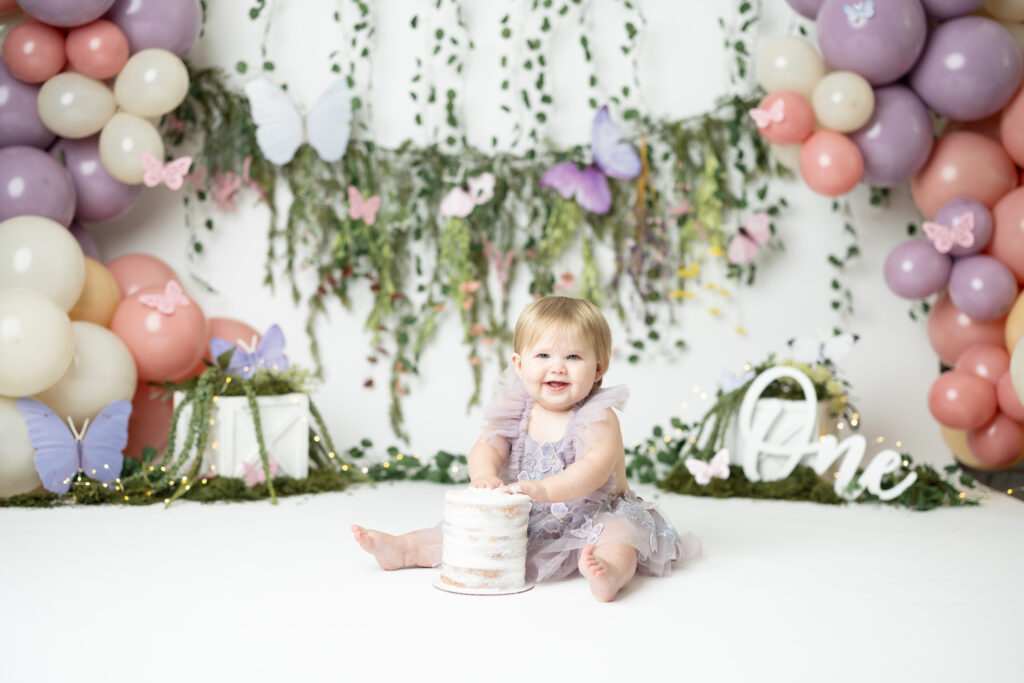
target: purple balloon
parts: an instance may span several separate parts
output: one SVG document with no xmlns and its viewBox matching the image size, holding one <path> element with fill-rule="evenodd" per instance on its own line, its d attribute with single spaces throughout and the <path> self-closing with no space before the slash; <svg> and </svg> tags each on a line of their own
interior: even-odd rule
<svg viewBox="0 0 1024 683">
<path fill-rule="evenodd" d="M 920 0 L 928 18 L 934 20 L 944 20 L 969 14 L 980 7 L 986 0 Z"/>
<path fill-rule="evenodd" d="M 997 112 L 1011 99 L 1020 84 L 1024 67 L 1020 48 L 1008 30 L 996 21 L 976 16 L 969 16 L 955 19 L 939 25 L 932 32 L 920 60 L 910 75 L 909 84 L 928 106 L 947 118 L 960 121 L 970 121 L 984 118 Z"/>
<path fill-rule="evenodd" d="M 953 246 L 949 253 L 955 257 L 962 257 L 978 253 L 986 247 L 991 238 L 993 230 L 993 219 L 990 211 L 986 206 L 972 199 L 955 199 L 943 205 L 937 213 L 934 222 L 952 229 L 955 220 L 967 213 L 973 214 L 974 226 L 974 244 L 969 247 L 958 245 Z"/>
<path fill-rule="evenodd" d="M 956 308 L 974 320 L 982 321 L 993 320 L 1005 314 L 1013 304 L 1018 293 L 1016 279 L 1012 271 L 1000 261 L 988 255 L 975 255 L 954 261 L 949 280 L 949 294 L 952 302 Z"/>
<path fill-rule="evenodd" d="M 69 228 L 70 231 L 77 241 L 82 249 L 84 255 L 102 263 L 102 259 L 100 257 L 99 250 L 91 234 L 78 222 L 72 222 Z"/>
<path fill-rule="evenodd" d="M 18 0 L 18 5 L 28 14 L 49 25 L 60 27 L 76 27 L 93 21 L 103 15 L 113 4 L 113 0 Z"/>
<path fill-rule="evenodd" d="M 46 149 L 56 137 L 42 122 L 38 114 L 37 98 L 41 86 L 25 83 L 11 75 L 2 60 L 0 60 L 0 148 L 11 146 L 28 146 Z"/>
<path fill-rule="evenodd" d="M 116 24 L 127 36 L 132 53 L 151 48 L 165 49 L 183 58 L 198 37 L 201 27 L 202 11 L 198 0 L 116 0 L 104 18 Z"/>
<path fill-rule="evenodd" d="M 952 262 L 950 257 L 935 250 L 932 244 L 925 240 L 912 240 L 898 245 L 891 251 L 884 264 L 884 278 L 891 290 L 900 297 L 911 299 L 920 299 L 930 296 L 943 288 L 949 279 Z"/>
<path fill-rule="evenodd" d="M 794 11 L 806 18 L 813 19 L 815 18 L 824 0 L 785 0 Z"/>
<path fill-rule="evenodd" d="M 111 220 L 123 215 L 131 206 L 141 191 L 143 185 L 130 185 L 122 183 L 111 176 L 101 161 L 99 150 L 99 136 L 95 135 L 84 139 L 60 139 L 50 151 L 51 155 L 63 163 L 69 172 L 76 191 L 77 203 L 75 218 L 87 222 L 95 222 Z"/>
<path fill-rule="evenodd" d="M 927 34 L 926 16 L 919 0 L 877 0 L 869 7 L 865 4 L 858 8 L 848 0 L 825 0 L 817 16 L 818 42 L 826 60 L 833 69 L 852 71 L 862 76 L 873 85 L 884 85 L 899 79 L 913 67 L 924 47 Z"/>
<path fill-rule="evenodd" d="M 871 117 L 863 127 L 849 136 L 861 152 L 864 163 L 863 181 L 869 185 L 888 186 L 899 184 L 909 179 L 927 162 L 932 148 L 934 137 L 931 117 L 926 107 L 910 89 L 901 85 L 892 85 L 874 90 L 875 108 Z"/>
<path fill-rule="evenodd" d="M 65 226 L 69 225 L 74 214 L 76 199 L 75 189 L 68 171 L 44 151 L 32 147 L 14 146 L 0 149 L 0 221 L 23 215 L 36 215 L 49 218 Z"/>
</svg>

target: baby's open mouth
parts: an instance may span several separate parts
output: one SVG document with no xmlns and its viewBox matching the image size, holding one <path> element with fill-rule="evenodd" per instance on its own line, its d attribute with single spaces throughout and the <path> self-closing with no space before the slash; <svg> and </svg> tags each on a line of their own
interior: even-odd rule
<svg viewBox="0 0 1024 683">
<path fill-rule="evenodd" d="M 565 388 L 569 384 L 565 382 L 550 381 L 545 383 L 548 388 L 554 391 L 559 391 Z"/>
</svg>

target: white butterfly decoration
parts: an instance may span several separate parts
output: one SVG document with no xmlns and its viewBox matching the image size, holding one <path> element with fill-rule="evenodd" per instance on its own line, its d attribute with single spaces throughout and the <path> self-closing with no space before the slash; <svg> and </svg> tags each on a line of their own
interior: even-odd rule
<svg viewBox="0 0 1024 683">
<path fill-rule="evenodd" d="M 323 161 L 331 162 L 338 161 L 345 153 L 350 136 L 352 115 L 351 94 L 345 78 L 333 81 L 311 107 L 306 115 L 305 122 L 286 92 L 264 79 L 258 79 L 248 82 L 244 87 L 250 103 L 253 119 L 257 126 L 256 135 L 257 142 L 265 158 L 274 164 L 283 165 L 289 163 L 302 143 L 307 140 Z"/>
<path fill-rule="evenodd" d="M 795 361 L 810 364 L 826 361 L 837 363 L 848 354 L 857 340 L 857 336 L 849 333 L 836 335 L 824 341 L 820 341 L 805 337 L 795 338 L 788 342 Z"/>
<path fill-rule="evenodd" d="M 707 462 L 702 461 L 694 457 L 690 457 L 685 460 L 684 464 L 695 480 L 701 486 L 706 485 L 710 482 L 712 478 L 728 479 L 730 473 L 729 466 L 729 453 L 727 449 L 721 449 Z"/>
</svg>

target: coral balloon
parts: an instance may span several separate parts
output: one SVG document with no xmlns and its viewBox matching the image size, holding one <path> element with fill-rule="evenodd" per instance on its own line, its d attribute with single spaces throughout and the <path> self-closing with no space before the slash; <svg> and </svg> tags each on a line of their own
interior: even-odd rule
<svg viewBox="0 0 1024 683">
<path fill-rule="evenodd" d="M 40 90 L 38 101 L 38 112 L 41 119 L 47 127 L 61 137 L 73 139 L 88 137 L 100 131 L 110 121 L 116 110 L 116 104 L 111 90 L 107 85 L 77 73 L 65 72 L 55 76 L 44 83 Z"/>
<path fill-rule="evenodd" d="M 943 205 L 955 199 L 973 199 L 990 208 L 1017 185 L 1017 172 L 1014 164 L 1000 144 L 980 134 L 964 131 L 958 131 L 944 135 L 937 140 L 930 159 L 911 180 L 911 191 L 916 205 L 926 217 L 933 217 Z"/>
<path fill-rule="evenodd" d="M 106 268 L 96 260 L 85 257 L 85 282 L 80 297 L 73 307 L 69 312 L 69 316 L 72 321 L 83 321 L 93 323 L 107 328 L 122 297 L 117 282 Z"/>
<path fill-rule="evenodd" d="M 167 282 L 178 279 L 173 269 L 160 259 L 143 253 L 132 253 L 118 257 L 107 263 L 106 267 L 117 283 L 121 293 L 122 298 L 130 296 L 144 288 L 155 287 L 163 288 Z"/>
<path fill-rule="evenodd" d="M 110 328 L 126 344 L 135 360 L 139 379 L 159 382 L 180 380 L 191 370 L 202 355 L 206 334 L 206 320 L 198 305 L 185 294 L 181 294 L 182 299 L 174 304 L 174 297 L 168 297 L 165 288 L 152 287 L 142 289 L 124 299 L 115 311 Z M 150 297 L 172 299 L 169 306 L 148 302 Z"/>
<path fill-rule="evenodd" d="M 142 190 L 141 186 L 122 183 L 111 176 L 101 161 L 98 135 L 78 140 L 61 139 L 49 152 L 56 158 L 62 158 L 73 182 L 78 200 L 75 212 L 76 219 L 88 222 L 101 222 L 118 218 L 129 210 Z"/>
<path fill-rule="evenodd" d="M 147 152 L 162 162 L 164 155 L 164 146 L 161 136 L 152 123 L 144 118 L 124 112 L 119 112 L 113 116 L 103 128 L 99 140 L 99 149 L 102 162 L 108 172 L 117 180 L 123 183 L 135 185 L 142 183 L 144 173 L 141 158 L 142 152 Z"/>
<path fill-rule="evenodd" d="M 30 215 L 45 217 L 65 226 L 69 225 L 74 215 L 76 195 L 73 183 L 68 171 L 44 151 L 31 147 L 16 146 L 0 149 L 0 222 L 15 217 Z"/>
<path fill-rule="evenodd" d="M 958 359 L 954 369 L 964 371 L 981 377 L 995 385 L 1001 377 L 1008 373 L 1010 364 L 1010 356 L 1002 346 L 987 344 L 976 344 L 967 348 Z"/>
<path fill-rule="evenodd" d="M 1024 74 L 1024 61 L 1020 48 L 1009 31 L 997 22 L 983 17 L 967 16 L 942 23 L 931 32 L 924 52 L 909 76 L 909 84 L 928 106 L 940 114 L 954 120 L 973 120 L 985 118 L 1001 110 L 1014 95 Z"/>
<path fill-rule="evenodd" d="M 138 382 L 132 401 L 133 409 L 129 420 L 128 431 L 128 442 L 123 455 L 141 460 L 143 447 L 152 447 L 162 454 L 166 449 L 170 423 L 173 411 L 173 403 L 166 390 L 151 385 L 147 382 Z"/>
<path fill-rule="evenodd" d="M 126 64 L 130 54 L 128 41 L 122 30 L 112 22 L 104 20 L 98 20 L 73 29 L 68 34 L 65 45 L 68 62 L 73 70 L 93 79 L 105 80 L 118 74 Z"/>
<path fill-rule="evenodd" d="M 800 172 L 806 184 L 814 191 L 820 194 L 833 197 L 841 195 L 852 189 L 861 179 L 863 172 L 863 160 L 857 146 L 845 136 L 831 131 L 821 130 L 813 134 L 803 145 L 800 154 Z"/>
<path fill-rule="evenodd" d="M 932 385 L 928 394 L 928 408 L 933 417 L 942 425 L 956 429 L 977 429 L 990 421 L 996 413 L 997 405 L 995 386 L 986 380 L 970 373 L 957 370 L 951 370 L 941 374 Z"/>
<path fill-rule="evenodd" d="M 921 0 L 921 3 L 929 19 L 936 20 L 944 20 L 971 13 L 983 4 L 985 0 Z"/>
<path fill-rule="evenodd" d="M 822 78 L 815 87 L 812 97 L 813 108 L 818 121 L 825 128 L 842 133 L 853 132 L 865 125 L 872 115 L 875 106 L 874 93 L 869 83 L 860 75 L 847 71 L 835 71 Z"/>
<path fill-rule="evenodd" d="M 988 467 L 996 469 L 1008 466 L 1018 459 L 1024 445 L 1024 430 L 1019 423 L 1007 416 L 997 412 L 995 417 L 991 421 L 979 428 L 967 432 L 967 443 L 971 452 L 978 460 Z"/>
<path fill-rule="evenodd" d="M 39 22 L 27 22 L 13 28 L 3 42 L 2 51 L 3 60 L 12 75 L 23 82 L 32 84 L 41 83 L 59 73 L 65 64 L 65 38 L 59 30 Z"/>
<path fill-rule="evenodd" d="M 1024 188 L 1019 188 L 1003 196 L 992 209 L 993 223 L 993 234 L 986 251 L 1010 268 L 1019 283 L 1024 282 Z"/>
<path fill-rule="evenodd" d="M 755 65 L 756 77 L 758 82 L 767 92 L 786 91 L 794 92 L 809 100 L 817 83 L 828 72 L 825 62 L 811 43 L 804 39 L 792 36 L 781 36 L 768 41 L 759 52 Z"/>
<path fill-rule="evenodd" d="M 787 91 L 778 91 L 764 97 L 754 113 L 760 135 L 771 143 L 779 145 L 789 145 L 801 143 L 813 132 L 815 123 L 814 111 L 805 98 L 795 93 Z"/>
<path fill-rule="evenodd" d="M 911 299 L 920 299 L 933 295 L 943 288 L 948 281 L 952 265 L 952 259 L 947 255 L 939 253 L 930 242 L 923 240 L 912 240 L 901 244 L 891 251 L 884 264 L 884 277 L 891 290 L 900 297 Z"/>
<path fill-rule="evenodd" d="M 997 392 L 997 400 L 1000 411 L 1018 422 L 1024 422 L 1024 407 L 1013 386 L 1011 374 L 1008 369 L 999 379 L 996 386 Z"/>
<path fill-rule="evenodd" d="M 43 123 L 39 116 L 37 102 L 39 86 L 25 83 L 14 77 L 0 60 L 0 148 L 12 146 L 28 146 L 42 149 L 48 147 L 56 136 Z"/>
<path fill-rule="evenodd" d="M 80 297 L 85 282 L 85 267 L 83 254 L 77 242 L 67 229 L 53 221 L 39 216 L 26 215 L 6 220 L 0 224 L 0 289 L 8 287 L 23 287 L 37 291 L 51 299 L 63 311 L 69 311 Z"/>
<path fill-rule="evenodd" d="M 198 37 L 201 26 L 202 12 L 199 0 L 116 0 L 105 18 L 117 24 L 127 36 L 133 53 L 152 48 L 166 49 L 183 59 Z"/>
<path fill-rule="evenodd" d="M 951 230 L 956 222 L 964 220 L 966 214 L 970 214 L 970 221 L 973 225 L 973 244 L 966 246 L 955 243 L 948 253 L 955 257 L 967 256 L 980 252 L 990 243 L 993 231 L 993 222 L 992 215 L 988 208 L 976 201 L 969 199 L 957 199 L 942 205 L 935 217 L 935 222 Z"/>
<path fill-rule="evenodd" d="M 851 134 L 850 138 L 861 152 L 864 162 L 864 182 L 878 186 L 890 186 L 904 182 L 924 166 L 931 152 L 934 140 L 932 121 L 928 110 L 913 91 L 900 84 L 877 89 L 874 93 L 875 108 L 871 116 L 862 128 Z"/>
<path fill-rule="evenodd" d="M 74 346 L 72 327 L 66 313 L 44 294 L 25 288 L 0 289 L 0 395 L 17 397 L 30 395 L 50 387 L 63 376 L 72 361 Z"/>
<path fill-rule="evenodd" d="M 117 336 L 106 328 L 92 323 L 79 321 L 72 323 L 74 338 L 74 353 L 70 367 L 55 384 L 35 396 L 63 419 L 70 418 L 79 426 L 87 419 L 93 420 L 98 413 L 110 403 L 116 400 L 130 400 L 134 393 L 137 381 L 135 364 L 129 350 Z"/>
<path fill-rule="evenodd" d="M 938 297 L 929 314 L 927 324 L 927 334 L 932 348 L 944 364 L 953 366 L 965 350 L 974 344 L 981 343 L 997 345 L 1004 341 L 1004 318 L 988 321 L 976 321 L 957 309 L 951 301 L 947 292 Z"/>
<path fill-rule="evenodd" d="M 143 117 L 160 116 L 175 109 L 183 100 L 188 90 L 189 81 L 187 69 L 181 59 L 169 51 L 160 49 L 147 49 L 132 55 L 117 78 L 114 87 L 114 95 L 119 106 L 125 111 Z"/>
<path fill-rule="evenodd" d="M 943 440 L 955 457 L 961 464 L 975 469 L 986 470 L 990 469 L 985 466 L 973 456 L 967 444 L 967 431 L 952 429 L 940 425 L 940 432 Z"/>
<path fill-rule="evenodd" d="M 1020 88 L 1004 109 L 1001 115 L 999 130 L 1001 142 L 1012 159 L 1020 166 L 1024 166 L 1024 88 Z"/>
<path fill-rule="evenodd" d="M 1017 291 L 1017 283 L 1012 271 L 1000 261 L 990 256 L 976 255 L 955 260 L 951 271 L 949 283 L 949 295 L 954 305 L 961 311 L 976 320 L 986 321 L 1004 316 L 1010 309 L 1016 299 Z"/>
<path fill-rule="evenodd" d="M 0 440 L 0 497 L 7 497 L 32 491 L 42 486 L 34 465 L 35 448 L 29 439 L 27 425 L 16 407 L 16 399 L 0 396 L 0 432 L 3 436 Z"/>
<path fill-rule="evenodd" d="M 848 16 L 850 4 L 847 0 L 825 0 L 817 15 L 818 40 L 828 64 L 835 70 L 851 71 L 861 75 L 872 85 L 884 85 L 899 79 L 913 67 L 925 45 L 927 26 L 925 14 L 918 0 L 889 0 L 873 3 L 873 10 L 869 16 L 866 7 L 853 7 L 854 17 Z"/>
</svg>

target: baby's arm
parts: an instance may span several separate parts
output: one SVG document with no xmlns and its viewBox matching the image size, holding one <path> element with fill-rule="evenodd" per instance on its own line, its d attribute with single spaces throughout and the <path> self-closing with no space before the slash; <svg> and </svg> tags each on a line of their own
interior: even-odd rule
<svg viewBox="0 0 1024 683">
<path fill-rule="evenodd" d="M 560 473 L 540 480 L 527 480 L 516 482 L 522 492 L 528 495 L 536 502 L 564 502 L 574 500 L 594 491 L 606 483 L 619 458 L 625 457 L 619 420 L 610 407 L 605 418 L 588 426 L 588 447 L 583 458 L 578 460 Z"/>
<path fill-rule="evenodd" d="M 492 439 L 500 441 L 499 445 L 504 445 L 503 452 L 499 450 L 481 436 L 471 450 L 468 456 L 468 468 L 471 481 L 469 486 L 477 488 L 497 488 L 505 483 L 497 476 L 507 456 L 509 448 L 507 440 L 499 436 L 493 436 Z"/>
</svg>

